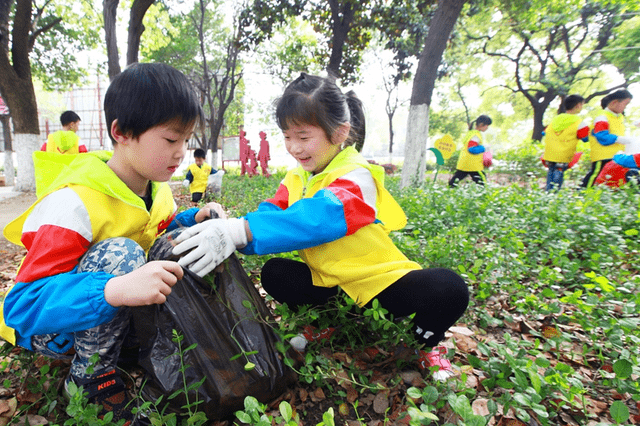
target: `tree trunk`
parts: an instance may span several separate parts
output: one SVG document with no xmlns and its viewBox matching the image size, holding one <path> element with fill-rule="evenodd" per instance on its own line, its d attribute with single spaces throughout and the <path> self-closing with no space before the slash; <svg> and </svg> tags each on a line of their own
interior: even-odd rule
<svg viewBox="0 0 640 426">
<path fill-rule="evenodd" d="M 16 147 L 15 151 L 17 155 L 17 162 L 19 166 L 17 172 L 16 181 L 14 187 L 14 191 L 25 192 L 31 192 L 35 191 L 35 172 L 33 160 L 32 158 L 33 152 L 38 150 L 40 146 L 40 139 L 38 134 L 22 134 L 16 133 L 15 136 Z"/>
<path fill-rule="evenodd" d="M 542 133 L 545 127 L 543 122 L 544 114 L 546 110 L 552 101 L 556 98 L 557 94 L 556 90 L 548 90 L 541 99 L 537 99 L 531 102 L 534 114 L 533 120 L 534 124 L 532 136 L 532 140 L 537 141 L 542 141 Z"/>
<path fill-rule="evenodd" d="M 144 17 L 149 7 L 153 4 L 155 0 L 134 0 L 130 13 L 130 17 L 128 33 L 127 65 L 138 62 L 138 56 L 141 36 L 145 29 L 142 23 Z"/>
<path fill-rule="evenodd" d="M 0 122 L 2 122 L 4 145 L 4 163 L 5 185 L 8 186 L 15 186 L 15 170 L 13 160 L 13 151 L 11 138 L 10 117 L 6 115 L 2 115 L 4 116 L 0 116 Z"/>
<path fill-rule="evenodd" d="M 449 37 L 466 0 L 439 0 L 438 8 L 433 16 L 423 51 L 420 57 L 413 85 L 407 128 L 407 132 L 401 187 L 421 184 L 424 180 L 426 165 L 425 159 L 429 128 L 429 108 L 439 65 Z"/>
<path fill-rule="evenodd" d="M 29 58 L 30 48 L 32 4 L 30 0 L 18 0 L 16 4 L 11 41 L 11 62 L 8 50 L 9 43 L 0 39 L 0 91 L 6 104 L 10 111 L 15 135 L 15 150 L 17 154 L 18 172 L 15 187 L 16 191 L 35 191 L 35 178 L 32 157 L 32 152 L 38 148 L 39 132 L 37 105 L 32 79 L 31 68 Z M 4 14 L 5 7 L 0 7 L 1 19 L 7 19 L 9 15 Z M 6 22 L 1 22 L 0 29 L 5 28 Z M 2 34 L 4 38 L 4 30 L 2 30 Z"/>
<path fill-rule="evenodd" d="M 119 0 L 103 0 L 103 14 L 108 64 L 108 73 L 110 80 L 111 80 L 121 72 L 117 42 L 116 27 L 116 17 Z"/>
<path fill-rule="evenodd" d="M 345 1 L 341 7 L 339 0 L 329 0 L 331 10 L 333 29 L 332 49 L 327 70 L 329 74 L 335 77 L 341 77 L 340 68 L 343 57 L 343 48 L 346 41 L 349 30 L 353 21 L 356 9 L 360 6 L 358 2 Z"/>
</svg>

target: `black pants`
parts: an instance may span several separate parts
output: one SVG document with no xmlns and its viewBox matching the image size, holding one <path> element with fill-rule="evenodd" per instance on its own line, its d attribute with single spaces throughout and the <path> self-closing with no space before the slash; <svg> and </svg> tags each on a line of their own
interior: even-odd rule
<svg viewBox="0 0 640 426">
<path fill-rule="evenodd" d="M 202 198 L 204 193 L 202 192 L 194 192 L 191 194 L 192 198 L 192 202 L 199 202 Z"/>
<path fill-rule="evenodd" d="M 592 162 L 590 171 L 588 173 L 583 179 L 581 186 L 583 188 L 588 188 L 593 186 L 595 181 L 597 177 L 600 173 L 605 165 L 613 159 L 606 159 L 604 160 L 600 160 Z"/>
<path fill-rule="evenodd" d="M 405 317 L 415 313 L 414 322 L 416 334 L 420 342 L 434 348 L 444 337 L 445 331 L 455 324 L 465 311 L 469 301 L 469 294 L 467 286 L 463 279 L 451 270 L 439 268 L 412 271 L 381 292 L 375 299 L 396 318 Z M 289 259 L 273 258 L 266 262 L 262 269 L 261 280 L 264 290 L 280 303 L 285 303 L 294 310 L 303 305 L 323 306 L 330 298 L 338 293 L 338 287 L 329 288 L 313 286 L 311 272 L 305 263 Z M 365 306 L 370 307 L 371 301 Z"/>
<path fill-rule="evenodd" d="M 457 183 L 465 178 L 466 176 L 470 176 L 473 181 L 477 184 L 481 185 L 485 185 L 486 177 L 483 171 L 477 171 L 473 172 L 458 170 L 454 174 L 449 181 L 449 187 L 457 186 Z"/>
</svg>

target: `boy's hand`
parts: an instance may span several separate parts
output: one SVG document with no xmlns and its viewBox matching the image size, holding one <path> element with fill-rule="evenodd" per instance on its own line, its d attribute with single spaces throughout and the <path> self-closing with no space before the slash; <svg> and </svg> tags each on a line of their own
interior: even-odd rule
<svg viewBox="0 0 640 426">
<path fill-rule="evenodd" d="M 107 283 L 104 290 L 105 296 L 105 300 L 111 305 L 115 307 L 124 306 L 142 306 L 154 304 L 161 304 L 165 302 L 167 297 L 171 292 L 171 288 L 183 275 L 183 271 L 179 264 L 174 261 L 152 261 L 133 271 L 127 274 L 110 279 Z"/>
<path fill-rule="evenodd" d="M 195 216 L 196 223 L 200 223 L 207 219 L 211 218 L 211 210 L 215 211 L 218 215 L 218 218 L 223 219 L 227 219 L 227 215 L 222 207 L 219 203 L 213 202 L 208 203 L 197 212 Z"/>
<path fill-rule="evenodd" d="M 175 240 L 178 245 L 173 248 L 173 254 L 179 255 L 193 249 L 188 253 L 177 262 L 182 266 L 188 267 L 193 272 L 202 277 L 210 272 L 238 249 L 247 246 L 248 238 L 244 219 L 233 218 L 235 219 L 216 219 L 197 224 L 184 230 Z"/>
</svg>

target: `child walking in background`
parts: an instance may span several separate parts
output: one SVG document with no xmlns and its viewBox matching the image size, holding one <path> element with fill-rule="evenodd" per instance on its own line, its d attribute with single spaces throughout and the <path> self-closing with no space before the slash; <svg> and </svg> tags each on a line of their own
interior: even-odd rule
<svg viewBox="0 0 640 426">
<path fill-rule="evenodd" d="M 555 117 L 545 130 L 545 150 L 542 158 L 543 162 L 548 168 L 546 191 L 559 190 L 562 186 L 564 177 L 564 173 L 568 168 L 575 155 L 577 144 L 579 140 L 587 141 L 589 134 L 589 127 L 586 121 L 582 120 L 578 115 L 584 106 L 584 98 L 579 95 L 570 95 L 565 98 L 563 107 L 565 112 L 560 114 Z"/>
<path fill-rule="evenodd" d="M 206 152 L 202 149 L 199 148 L 194 151 L 194 164 L 189 165 L 187 174 L 185 179 L 183 182 L 183 186 L 188 187 L 191 193 L 192 198 L 192 202 L 196 203 L 200 201 L 206 192 L 209 176 L 218 173 L 225 173 L 214 169 L 206 161 Z"/>
<path fill-rule="evenodd" d="M 421 367 L 439 366 L 436 378 L 445 380 L 452 372 L 451 365 L 436 345 L 445 338 L 445 333 L 465 312 L 469 298 L 468 288 L 462 278 L 449 269 L 423 269 L 400 252 L 389 236 L 389 232 L 406 226 L 406 218 L 401 208 L 384 187 L 384 171 L 382 167 L 369 164 L 352 146 L 365 138 L 364 108 L 353 92 L 344 94 L 331 79 L 304 74 L 290 84 L 276 104 L 276 120 L 284 135 L 287 150 L 301 165 L 286 175 L 273 198 L 261 203 L 258 209 L 242 218 L 209 221 L 186 230 L 176 240 L 175 255 L 195 248 L 178 262 L 203 276 L 239 248 L 243 254 L 261 254 L 297 251 L 304 262 L 274 257 L 266 262 L 261 271 L 262 286 L 275 299 L 295 310 L 304 305 L 322 305 L 338 293 L 338 286 L 360 306 L 370 307 L 374 298 L 397 318 L 414 315 L 414 330 L 420 342 L 433 350 L 419 352 Z M 223 237 L 225 244 L 218 244 L 218 239 Z M 223 248 L 218 253 L 214 246 Z"/>
<path fill-rule="evenodd" d="M 86 145 L 79 145 L 79 137 L 77 133 L 79 129 L 79 124 L 81 120 L 77 113 L 73 111 L 64 111 L 59 118 L 63 129 L 49 134 L 48 139 L 40 148 L 41 151 L 68 154 L 75 154 L 87 152 Z"/>
<path fill-rule="evenodd" d="M 586 188 L 593 186 L 596 179 L 604 167 L 613 157 L 619 151 L 624 151 L 625 145 L 633 142 L 632 138 L 625 136 L 625 128 L 623 112 L 626 107 L 630 102 L 633 96 L 629 91 L 622 89 L 605 96 L 601 101 L 601 105 L 602 109 L 597 111 L 592 125 L 592 130 L 589 139 L 591 151 L 590 155 L 592 163 L 591 169 L 582 181 L 581 187 Z"/>
<path fill-rule="evenodd" d="M 458 182 L 469 176 L 476 184 L 483 185 L 486 183 L 486 177 L 484 173 L 483 153 L 485 152 L 485 146 L 483 146 L 482 133 L 485 132 L 492 123 L 491 117 L 485 115 L 480 115 L 470 126 L 468 131 L 463 140 L 463 148 L 460 153 L 456 168 L 456 171 L 449 181 L 449 187 L 457 186 Z M 475 129 L 473 128 L 475 122 Z"/>
<path fill-rule="evenodd" d="M 177 70 L 162 64 L 134 64 L 116 77 L 109 86 L 103 102 L 114 152 L 99 151 L 73 156 L 37 152 L 34 156 L 38 176 L 37 200 L 25 213 L 5 227 L 4 234 L 7 239 L 26 248 L 27 252 L 16 278 L 16 283 L 3 300 L 0 334 L 8 342 L 56 359 L 72 359 L 70 372 L 65 382 L 65 390 L 73 382 L 88 392 L 89 401 L 103 406 L 105 411 L 113 411 L 115 421 L 125 418 L 127 426 L 134 421 L 124 383 L 116 369 L 123 342 L 129 337 L 130 307 L 164 303 L 173 285 L 184 275 L 181 266 L 171 261 L 146 262 L 146 253 L 158 235 L 177 226 L 190 226 L 209 217 L 212 204 L 200 210 L 194 208 L 175 216 L 176 206 L 167 182 L 184 159 L 190 137 L 203 115 L 199 100 L 187 78 Z M 91 357 L 99 353 L 98 363 L 93 364 Z"/>
</svg>

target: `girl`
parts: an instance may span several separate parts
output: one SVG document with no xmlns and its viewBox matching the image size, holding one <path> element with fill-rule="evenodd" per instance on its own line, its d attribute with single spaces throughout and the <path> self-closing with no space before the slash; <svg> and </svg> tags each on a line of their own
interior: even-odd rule
<svg viewBox="0 0 640 426">
<path fill-rule="evenodd" d="M 597 112 L 593 123 L 592 130 L 589 140 L 590 143 L 592 167 L 581 183 L 581 187 L 586 188 L 593 186 L 594 182 L 604 167 L 618 151 L 624 150 L 624 145 L 632 142 L 631 138 L 624 136 L 625 130 L 623 112 L 632 99 L 632 95 L 628 90 L 621 89 L 604 97 L 601 102 L 602 109 Z"/>
<path fill-rule="evenodd" d="M 469 175 L 476 184 L 485 185 L 486 178 L 483 172 L 484 167 L 483 160 L 483 154 L 485 151 L 482 140 L 482 132 L 486 131 L 492 123 L 491 117 L 484 115 L 480 115 L 469 127 L 469 131 L 465 136 L 463 144 L 466 144 L 465 149 L 461 150 L 455 173 L 449 181 L 449 187 L 457 186 L 457 183 Z M 475 129 L 472 128 L 475 122 Z"/>
<path fill-rule="evenodd" d="M 467 286 L 461 277 L 447 269 L 422 269 L 418 263 L 408 260 L 395 246 L 387 233 L 405 227 L 406 218 L 402 210 L 383 185 L 384 172 L 381 167 L 370 164 L 351 146 L 365 138 L 364 107 L 352 91 L 344 95 L 331 79 L 304 74 L 290 84 L 276 104 L 276 120 L 284 135 L 286 149 L 301 165 L 287 174 L 273 198 L 261 203 L 257 211 L 248 214 L 243 218 L 209 221 L 204 226 L 186 230 L 176 240 L 175 255 L 196 247 L 178 262 L 203 276 L 238 248 L 245 254 L 266 254 L 297 250 L 304 262 L 278 258 L 271 259 L 262 267 L 261 280 L 263 288 L 280 303 L 286 303 L 294 310 L 304 305 L 322 305 L 338 293 L 338 286 L 361 306 L 370 306 L 374 298 L 397 318 L 414 314 L 415 333 L 420 341 L 433 350 L 429 352 L 420 351 L 420 365 L 424 368 L 438 366 L 437 379 L 444 380 L 452 373 L 450 361 L 440 356 L 444 348 L 436 348 L 447 330 L 460 318 L 466 309 L 469 297 Z"/>
</svg>

